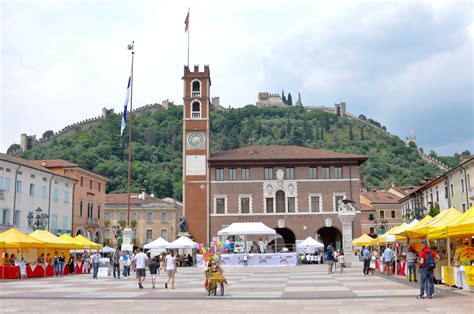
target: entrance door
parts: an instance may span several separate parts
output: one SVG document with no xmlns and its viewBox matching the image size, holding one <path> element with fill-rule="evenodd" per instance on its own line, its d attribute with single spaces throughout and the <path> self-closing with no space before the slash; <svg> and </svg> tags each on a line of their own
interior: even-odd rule
<svg viewBox="0 0 474 314">
<path fill-rule="evenodd" d="M 325 248 L 326 249 L 329 244 L 332 244 L 335 249 L 337 250 L 341 250 L 342 248 L 342 236 L 339 230 L 333 227 L 323 227 L 318 230 L 316 236 L 315 235 L 316 240 L 317 240 L 324 244 Z"/>
<path fill-rule="evenodd" d="M 281 236 L 282 242 L 278 241 L 280 239 L 277 239 L 276 247 L 275 252 L 279 252 L 284 248 L 282 247 L 287 247 L 289 251 L 295 251 L 295 245 L 296 239 L 294 233 L 290 229 L 286 228 L 275 228 L 275 231 Z"/>
</svg>

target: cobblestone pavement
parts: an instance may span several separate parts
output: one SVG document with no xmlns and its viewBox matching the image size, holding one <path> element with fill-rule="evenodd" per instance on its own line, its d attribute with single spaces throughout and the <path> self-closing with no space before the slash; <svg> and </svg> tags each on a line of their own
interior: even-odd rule
<svg viewBox="0 0 474 314">
<path fill-rule="evenodd" d="M 402 281 L 377 275 L 373 276 L 363 276 L 360 269 L 346 269 L 346 273 L 327 275 L 325 265 L 304 265 L 295 267 L 267 268 L 225 268 L 225 275 L 229 283 L 226 287 L 224 296 L 208 296 L 203 287 L 203 276 L 201 268 L 180 268 L 176 276 L 176 289 L 164 289 L 165 274 L 161 274 L 157 279 L 157 289 L 152 289 L 149 274 L 142 290 L 138 289 L 135 278 L 125 279 L 101 278 L 94 281 L 90 275 L 69 276 L 62 278 L 42 278 L 4 282 L 0 282 L 0 312 L 71 312 L 75 311 L 94 312 L 123 312 L 133 310 L 149 310 L 153 309 L 157 312 L 167 311 L 192 313 L 217 311 L 242 313 L 263 312 L 289 313 L 298 312 L 374 312 L 455 312 L 470 313 L 474 312 L 474 299 L 472 294 L 450 291 L 438 285 L 433 300 L 417 300 L 418 287 Z"/>
</svg>

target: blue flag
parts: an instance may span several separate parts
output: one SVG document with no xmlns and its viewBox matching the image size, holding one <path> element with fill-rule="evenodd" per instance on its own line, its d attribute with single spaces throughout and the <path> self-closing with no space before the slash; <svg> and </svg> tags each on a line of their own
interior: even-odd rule
<svg viewBox="0 0 474 314">
<path fill-rule="evenodd" d="M 127 115 L 127 109 L 130 98 L 131 79 L 131 76 L 130 76 L 128 81 L 126 97 L 124 107 L 123 115 L 121 125 L 120 135 L 122 136 L 124 131 L 126 127 Z"/>
</svg>

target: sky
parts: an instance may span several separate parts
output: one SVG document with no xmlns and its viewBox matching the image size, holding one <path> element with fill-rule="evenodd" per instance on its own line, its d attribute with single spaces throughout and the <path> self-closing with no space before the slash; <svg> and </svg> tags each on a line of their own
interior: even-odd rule
<svg viewBox="0 0 474 314">
<path fill-rule="evenodd" d="M 295 102 L 299 92 L 305 106 L 331 106 L 341 101 L 346 102 L 348 111 L 356 115 L 363 114 L 385 125 L 390 132 L 404 138 L 414 130 L 418 145 L 426 151 L 434 150 L 442 156 L 469 149 L 474 153 L 473 28 L 473 4 L 469 1 L 324 1 L 217 1 L 71 0 L 44 0 L 38 1 L 0 0 L 0 151 L 4 153 L 12 143 L 19 143 L 21 133 L 36 134 L 39 139 L 45 130 L 57 131 L 69 124 L 100 115 L 103 107 L 122 111 L 131 64 L 131 56 L 126 45 L 135 40 L 133 108 L 169 99 L 181 105 L 183 67 L 187 61 L 187 35 L 184 31 L 184 19 L 190 7 L 190 64 L 210 65 L 212 85 L 211 95 L 220 97 L 221 105 L 235 107 L 256 103 L 258 91 L 291 93 Z"/>
</svg>

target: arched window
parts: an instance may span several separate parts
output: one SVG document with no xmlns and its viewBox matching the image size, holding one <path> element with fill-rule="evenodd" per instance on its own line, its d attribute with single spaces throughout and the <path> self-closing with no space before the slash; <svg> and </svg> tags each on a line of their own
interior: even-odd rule
<svg viewBox="0 0 474 314">
<path fill-rule="evenodd" d="M 201 118 L 201 103 L 198 101 L 194 101 L 193 103 L 192 101 L 191 110 L 192 111 L 191 114 L 192 118 Z"/>
<path fill-rule="evenodd" d="M 286 211 L 285 206 L 285 192 L 281 190 L 280 190 L 276 192 L 276 212 L 284 212 Z"/>
<path fill-rule="evenodd" d="M 84 201 L 80 200 L 80 205 L 79 203 L 80 206 L 79 207 L 80 213 L 79 213 L 82 218 L 83 212 L 83 202 Z"/>
<path fill-rule="evenodd" d="M 199 80 L 194 80 L 192 83 L 192 97 L 201 97 L 201 84 Z"/>
</svg>

